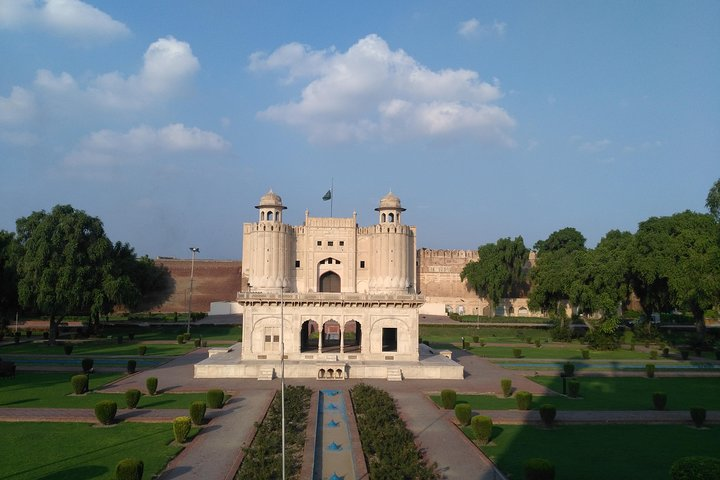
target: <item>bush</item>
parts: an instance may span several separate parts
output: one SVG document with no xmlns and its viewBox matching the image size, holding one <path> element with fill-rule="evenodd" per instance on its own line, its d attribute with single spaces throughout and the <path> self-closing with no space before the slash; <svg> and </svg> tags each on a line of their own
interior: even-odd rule
<svg viewBox="0 0 720 480">
<path fill-rule="evenodd" d="M 556 407 L 551 404 L 544 404 L 539 407 L 540 416 L 545 426 L 550 427 L 553 425 L 556 415 Z"/>
<path fill-rule="evenodd" d="M 582 349 L 581 352 L 582 358 L 585 359 L 590 359 L 590 351 L 587 349 Z"/>
<path fill-rule="evenodd" d="M 670 475 L 672 480 L 720 480 L 720 459 L 711 457 L 695 456 L 690 456 L 681 458 L 674 462 L 670 470 Z"/>
<path fill-rule="evenodd" d="M 182 334 L 179 335 L 178 334 L 176 338 L 177 344 L 185 344 L 186 340 L 184 335 Z"/>
<path fill-rule="evenodd" d="M 655 374 L 655 365 L 653 364 L 646 364 L 645 367 L 646 374 L 647 378 L 653 378 Z"/>
<path fill-rule="evenodd" d="M 197 338 L 199 339 L 194 339 L 194 347 L 198 348 L 199 347 L 201 346 L 201 339 Z"/>
<path fill-rule="evenodd" d="M 501 386 L 502 392 L 505 397 L 510 397 L 512 393 L 512 380 L 507 378 L 503 378 L 502 380 L 501 378 Z"/>
<path fill-rule="evenodd" d="M 182 334 L 184 339 L 186 342 L 190 340 L 191 338 L 191 334 L 187 332 Z"/>
<path fill-rule="evenodd" d="M 128 360 L 126 369 L 129 374 L 135 373 L 137 364 L 136 361 L 131 359 L 132 360 Z"/>
<path fill-rule="evenodd" d="M 473 336 L 473 342 L 475 343 L 479 343 L 479 336 L 475 335 L 477 336 Z"/>
<path fill-rule="evenodd" d="M 115 472 L 115 480 L 141 480 L 144 472 L 144 464 L 141 460 L 133 458 L 127 458 L 122 460 L 116 465 Z"/>
<path fill-rule="evenodd" d="M 79 395 L 86 393 L 88 390 L 88 376 L 84 374 L 79 375 L 75 375 L 71 377 L 71 383 L 73 390 L 74 394 Z"/>
<path fill-rule="evenodd" d="M 65 344 L 63 345 L 64 353 L 67 355 L 71 355 L 73 350 L 74 346 L 73 344 Z M 16 337 L 16 339 L 18 338 L 20 337 Z"/>
<path fill-rule="evenodd" d="M 682 360 L 688 360 L 689 356 L 690 350 L 686 348 L 682 348 L 679 350 L 681 355 Z"/>
<path fill-rule="evenodd" d="M 117 339 L 117 344 L 123 344 L 124 339 L 122 335 L 118 335 L 120 336 L 117 336 L 116 341 Z"/>
<path fill-rule="evenodd" d="M 656 410 L 664 410 L 667 403 L 667 394 L 663 392 L 654 392 L 652 395 L 653 405 Z"/>
<path fill-rule="evenodd" d="M 575 398 L 579 397 L 580 386 L 580 382 L 577 380 L 572 380 L 568 381 L 568 393 L 569 397 L 574 398 Z"/>
<path fill-rule="evenodd" d="M 669 349 L 668 347 L 664 347 L 662 350 L 662 356 L 664 357 L 668 357 L 669 355 Z"/>
<path fill-rule="evenodd" d="M 81 362 L 83 372 L 87 374 L 88 373 L 92 372 L 94 363 L 94 360 L 91 358 L 83 358 Z"/>
<path fill-rule="evenodd" d="M 180 417 L 176 417 L 173 422 L 173 432 L 176 443 L 185 443 L 190 432 L 191 428 L 191 418 L 186 416 L 182 416 Z"/>
<path fill-rule="evenodd" d="M 690 414 L 693 422 L 697 428 L 701 428 L 705 422 L 706 416 L 706 409 L 702 407 L 692 407 L 690 410 Z"/>
<path fill-rule="evenodd" d="M 517 406 L 519 410 L 530 410 L 532 403 L 532 393 L 525 391 L 520 391 L 516 393 Z"/>
<path fill-rule="evenodd" d="M 457 395 L 455 391 L 450 389 L 445 389 L 441 391 L 441 401 L 443 408 L 448 409 L 452 409 L 455 407 Z"/>
<path fill-rule="evenodd" d="M 657 350 L 651 350 L 650 353 L 650 359 L 655 360 L 657 359 L 658 355 L 658 354 Z"/>
<path fill-rule="evenodd" d="M 201 345 L 204 348 L 208 346 L 208 344 L 207 340 L 202 340 Z M 424 343 L 428 346 L 429 346 L 429 342 L 428 341 L 424 341 Z"/>
<path fill-rule="evenodd" d="M 223 390 L 217 389 L 212 389 L 207 392 L 207 407 L 215 409 L 222 408 L 224 404 L 225 399 L 225 395 Z"/>
<path fill-rule="evenodd" d="M 563 372 L 566 377 L 570 377 L 574 376 L 575 366 L 573 363 L 567 362 L 563 365 Z"/>
<path fill-rule="evenodd" d="M 155 377 L 148 377 L 146 380 L 146 387 L 149 395 L 155 395 L 157 391 L 158 383 L 158 379 Z"/>
<path fill-rule="evenodd" d="M 456 418 L 461 425 L 465 426 L 469 425 L 472 414 L 472 410 L 470 405 L 466 403 L 462 403 L 456 405 L 454 409 Z"/>
<path fill-rule="evenodd" d="M 471 428 L 475 434 L 476 438 L 480 444 L 487 444 L 491 439 L 492 435 L 493 423 L 491 417 L 481 415 L 477 415 L 471 418 Z"/>
<path fill-rule="evenodd" d="M 522 350 L 520 349 L 513 349 L 513 354 L 514 358 L 521 358 L 522 356 Z"/>
<path fill-rule="evenodd" d="M 95 406 L 95 415 L 99 422 L 104 425 L 109 425 L 113 423 L 117 412 L 117 403 L 112 401 L 105 400 L 98 402 Z"/>
<path fill-rule="evenodd" d="M 542 341 L 540 339 L 536 339 L 534 343 L 537 348 L 540 348 L 542 344 Z"/>
<path fill-rule="evenodd" d="M 143 356 L 146 354 L 147 350 L 147 346 L 145 345 L 138 345 L 138 355 Z"/>
<path fill-rule="evenodd" d="M 189 410 L 189 415 L 194 425 L 201 425 L 204 423 L 206 411 L 207 406 L 205 402 L 201 401 L 196 401 L 191 403 Z"/>
<path fill-rule="evenodd" d="M 555 467 L 550 461 L 540 458 L 531 458 L 525 462 L 524 467 L 525 480 L 554 480 L 555 476 Z"/>
<path fill-rule="evenodd" d="M 142 394 L 139 389 L 130 389 L 125 392 L 125 398 L 128 409 L 135 409 L 138 404 Z"/>
</svg>

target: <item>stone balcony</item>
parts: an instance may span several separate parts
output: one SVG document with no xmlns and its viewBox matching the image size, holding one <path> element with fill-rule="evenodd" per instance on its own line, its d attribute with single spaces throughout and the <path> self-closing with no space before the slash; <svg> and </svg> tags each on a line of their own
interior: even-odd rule
<svg viewBox="0 0 720 480">
<path fill-rule="evenodd" d="M 392 306 L 408 308 L 421 306 L 425 301 L 424 295 L 412 293 L 381 293 L 375 294 L 342 292 L 344 293 L 304 293 L 290 292 L 281 294 L 280 292 L 237 292 L 237 302 L 242 305 L 278 305 L 283 302 L 285 306 L 323 306 L 346 307 L 357 307 Z"/>
</svg>

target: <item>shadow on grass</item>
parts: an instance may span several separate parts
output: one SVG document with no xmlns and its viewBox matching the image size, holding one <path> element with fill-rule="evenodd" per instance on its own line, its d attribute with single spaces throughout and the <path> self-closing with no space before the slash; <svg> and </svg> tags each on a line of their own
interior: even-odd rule
<svg viewBox="0 0 720 480">
<path fill-rule="evenodd" d="M 141 400 L 143 405 L 137 407 L 140 408 L 145 408 L 145 409 L 173 403 L 173 400 L 160 400 L 160 399 L 149 401 L 142 401 L 143 399 L 148 398 L 144 396 Z"/>
<path fill-rule="evenodd" d="M 6 402 L 0 403 L 0 406 L 10 406 L 14 405 L 27 403 L 34 402 L 40 400 L 37 398 L 29 398 L 31 399 L 14 400 L 16 401 Z"/>
<path fill-rule="evenodd" d="M 78 480 L 105 477 L 108 472 L 107 468 L 103 466 L 93 465 L 83 466 L 70 468 L 49 474 L 38 478 L 38 480 L 59 480 L 74 479 Z"/>
</svg>

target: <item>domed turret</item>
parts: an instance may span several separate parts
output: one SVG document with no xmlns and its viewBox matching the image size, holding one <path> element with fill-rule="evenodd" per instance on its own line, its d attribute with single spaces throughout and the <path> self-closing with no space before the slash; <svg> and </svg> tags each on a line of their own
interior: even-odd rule
<svg viewBox="0 0 720 480">
<path fill-rule="evenodd" d="M 379 212 L 379 223 L 400 223 L 400 212 L 407 210 L 402 208 L 400 198 L 390 192 L 380 200 L 380 206 L 374 210 Z"/>
<path fill-rule="evenodd" d="M 260 216 L 259 220 L 262 222 L 267 221 L 279 223 L 282 223 L 282 210 L 287 209 L 282 203 L 282 198 L 271 190 L 270 190 L 260 198 L 260 203 L 254 207 L 260 210 L 259 216 Z"/>
</svg>

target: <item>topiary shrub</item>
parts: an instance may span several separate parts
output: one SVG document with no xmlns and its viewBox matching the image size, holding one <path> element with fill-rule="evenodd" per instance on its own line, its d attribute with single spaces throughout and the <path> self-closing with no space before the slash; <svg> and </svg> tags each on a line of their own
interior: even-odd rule
<svg viewBox="0 0 720 480">
<path fill-rule="evenodd" d="M 92 358 L 83 358 L 81 362 L 82 369 L 84 373 L 91 373 L 93 369 L 94 361 Z"/>
<path fill-rule="evenodd" d="M 653 405 L 656 410 L 664 410 L 667 403 L 667 394 L 663 392 L 654 392 L 652 395 Z"/>
<path fill-rule="evenodd" d="M 71 383 L 73 390 L 73 394 L 80 395 L 86 393 L 88 390 L 88 377 L 84 373 L 80 375 L 75 375 L 71 377 Z"/>
<path fill-rule="evenodd" d="M 202 340 L 201 345 L 204 348 L 208 346 L 208 344 L 207 340 Z M 428 341 L 424 341 L 424 343 L 428 346 L 429 346 L 429 342 Z"/>
<path fill-rule="evenodd" d="M 655 360 L 657 359 L 658 355 L 658 354 L 657 350 L 651 350 L 650 353 L 650 359 Z"/>
<path fill-rule="evenodd" d="M 540 348 L 542 344 L 542 341 L 540 339 L 536 339 L 534 343 L 537 348 Z"/>
<path fill-rule="evenodd" d="M 540 416 L 545 426 L 550 427 L 553 425 L 556 415 L 556 407 L 551 404 L 544 404 L 539 407 Z"/>
<path fill-rule="evenodd" d="M 181 334 L 182 335 L 177 335 L 176 340 L 178 345 L 179 344 L 184 344 L 186 341 L 185 336 Z"/>
<path fill-rule="evenodd" d="M 225 399 L 225 395 L 223 390 L 219 389 L 212 389 L 207 392 L 207 404 L 209 408 L 218 409 L 223 407 Z"/>
<path fill-rule="evenodd" d="M 141 460 L 133 458 L 126 458 L 117 463 L 115 470 L 115 480 L 141 480 L 144 472 L 144 464 Z"/>
<path fill-rule="evenodd" d="M 470 405 L 466 403 L 462 403 L 456 405 L 454 409 L 456 418 L 461 425 L 465 426 L 469 425 L 472 414 L 472 410 Z"/>
<path fill-rule="evenodd" d="M 501 387 L 504 397 L 510 397 L 512 393 L 512 380 L 508 378 L 502 378 L 501 381 Z"/>
<path fill-rule="evenodd" d="M 563 366 L 563 372 L 566 377 L 570 377 L 574 376 L 575 368 L 575 364 L 574 364 L 570 362 L 566 362 Z"/>
<path fill-rule="evenodd" d="M 521 358 L 522 356 L 522 350 L 520 349 L 513 349 L 513 354 L 514 358 Z"/>
<path fill-rule="evenodd" d="M 690 350 L 686 348 L 682 348 L 678 351 L 680 351 L 680 353 L 682 360 L 688 360 L 689 356 Z"/>
<path fill-rule="evenodd" d="M 720 459 L 711 457 L 697 456 L 681 457 L 671 465 L 670 476 L 672 480 L 720 480 Z"/>
<path fill-rule="evenodd" d="M 697 428 L 701 428 L 705 422 L 706 416 L 706 409 L 702 407 L 692 407 L 690 410 L 690 414 L 693 422 Z"/>
<path fill-rule="evenodd" d="M 109 425 L 113 423 L 117 412 L 117 403 L 112 401 L 105 400 L 98 402 L 95 406 L 95 415 L 99 422 L 104 425 Z"/>
<path fill-rule="evenodd" d="M 555 480 L 555 467 L 550 461 L 540 458 L 531 458 L 525 462 L 524 467 L 525 480 Z"/>
<path fill-rule="evenodd" d="M 201 339 L 197 338 L 199 339 L 194 339 L 194 347 L 198 348 L 199 347 L 201 346 Z"/>
<path fill-rule="evenodd" d="M 525 391 L 520 391 L 516 393 L 517 406 L 519 410 L 530 410 L 532 402 L 532 393 Z"/>
<path fill-rule="evenodd" d="M 479 343 L 479 336 L 475 335 L 477 336 L 473 336 L 473 342 L 475 343 Z"/>
<path fill-rule="evenodd" d="M 183 334 L 184 339 L 186 342 L 190 340 L 191 338 L 191 334 L 187 332 Z"/>
<path fill-rule="evenodd" d="M 185 443 L 190 432 L 191 426 L 191 418 L 186 416 L 182 416 L 180 417 L 176 417 L 173 422 L 173 432 L 176 443 Z"/>
<path fill-rule="evenodd" d="M 137 365 L 137 363 L 136 361 L 131 359 L 132 360 L 128 360 L 126 369 L 129 374 L 135 373 Z"/>
<path fill-rule="evenodd" d="M 146 354 L 147 350 L 147 346 L 145 345 L 138 345 L 138 355 L 143 356 Z"/>
<path fill-rule="evenodd" d="M 668 357 L 669 355 L 669 349 L 668 347 L 664 347 L 662 350 L 662 356 L 664 357 Z"/>
<path fill-rule="evenodd" d="M 655 365 L 653 364 L 646 364 L 645 367 L 646 374 L 647 378 L 653 378 L 655 375 Z"/>
<path fill-rule="evenodd" d="M 493 423 L 491 417 L 481 415 L 477 415 L 471 418 L 471 427 L 476 437 L 477 441 L 481 444 L 485 445 L 489 443 L 491 439 L 492 435 Z"/>
<path fill-rule="evenodd" d="M 568 383 L 568 396 L 572 398 L 576 398 L 579 397 L 580 386 L 580 382 L 577 380 L 569 380 Z"/>
<path fill-rule="evenodd" d="M 201 425 L 204 423 L 206 411 L 207 406 L 205 402 L 201 401 L 196 401 L 191 403 L 189 410 L 189 415 L 194 425 Z"/>
<path fill-rule="evenodd" d="M 455 407 L 457 395 L 455 391 L 450 389 L 445 389 L 441 391 L 441 401 L 443 408 L 448 409 L 452 409 Z"/>
<path fill-rule="evenodd" d="M 582 349 L 581 352 L 582 358 L 585 359 L 590 359 L 590 351 L 587 349 Z"/>
<path fill-rule="evenodd" d="M 74 346 L 73 344 L 64 344 L 63 347 L 64 353 L 67 355 L 71 355 L 73 350 Z M 17 336 L 16 338 L 18 338 Z"/>
<path fill-rule="evenodd" d="M 138 404 L 142 394 L 139 389 L 130 389 L 125 392 L 125 396 L 126 404 L 128 409 L 135 409 Z"/>
<path fill-rule="evenodd" d="M 149 395 L 155 395 L 157 391 L 158 383 L 158 379 L 155 377 L 148 377 L 146 380 L 146 387 Z"/>
</svg>

